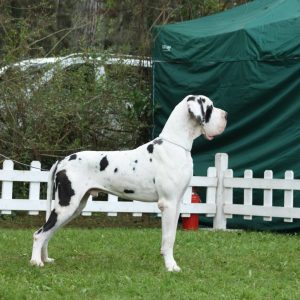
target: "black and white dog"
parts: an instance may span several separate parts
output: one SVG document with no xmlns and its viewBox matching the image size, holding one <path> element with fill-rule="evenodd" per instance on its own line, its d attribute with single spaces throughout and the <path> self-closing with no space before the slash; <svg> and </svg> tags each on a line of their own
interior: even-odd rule
<svg viewBox="0 0 300 300">
<path fill-rule="evenodd" d="M 190 153 L 194 139 L 203 134 L 208 141 L 224 131 L 227 121 L 227 113 L 213 106 L 213 102 L 207 97 L 199 95 L 188 95 L 175 107 L 158 138 L 133 150 L 127 151 L 113 151 L 109 152 L 85 151 L 73 154 L 54 164 L 50 171 L 48 186 L 47 200 L 50 204 L 53 197 L 53 190 L 55 195 L 55 204 L 50 216 L 44 226 L 34 233 L 34 238 L 31 262 L 32 265 L 43 266 L 45 262 L 53 262 L 54 260 L 48 257 L 48 241 L 58 229 L 80 214 L 85 206 L 90 195 L 96 195 L 100 190 L 127 199 L 131 199 L 143 201 L 156 201 L 162 213 L 162 239 L 161 252 L 164 258 L 166 269 L 170 271 L 181 271 L 173 256 L 173 249 L 179 215 L 180 201 L 187 188 L 192 176 L 193 166 L 192 158 Z"/>
</svg>

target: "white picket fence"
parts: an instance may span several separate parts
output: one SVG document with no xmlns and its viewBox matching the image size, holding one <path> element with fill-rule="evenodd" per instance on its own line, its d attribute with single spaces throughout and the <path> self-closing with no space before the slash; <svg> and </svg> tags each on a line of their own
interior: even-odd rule
<svg viewBox="0 0 300 300">
<path fill-rule="evenodd" d="M 202 214 L 213 218 L 213 227 L 217 229 L 226 229 L 227 219 L 235 215 L 242 215 L 247 220 L 251 220 L 253 216 L 259 216 L 263 217 L 265 221 L 271 221 L 273 217 L 278 217 L 283 218 L 285 222 L 291 222 L 295 219 L 300 219 L 300 208 L 294 206 L 295 203 L 293 191 L 300 190 L 300 180 L 294 179 L 293 171 L 286 171 L 284 179 L 273 179 L 272 171 L 265 171 L 264 178 L 253 178 L 253 174 L 251 170 L 246 170 L 243 178 L 233 177 L 233 171 L 228 168 L 228 154 L 220 153 L 215 155 L 215 166 L 207 169 L 207 176 L 194 176 L 191 181 L 188 189 L 183 198 L 181 209 L 181 215 L 187 217 L 191 214 Z M 31 162 L 31 169 L 23 171 L 18 170 L 14 170 L 14 163 L 8 159 L 3 162 L 3 167 L 0 171 L 0 184 L 2 183 L 0 199 L 0 214 L 11 214 L 12 211 L 27 211 L 31 215 L 35 215 L 42 211 L 46 211 L 46 199 L 41 199 L 41 184 L 46 184 L 48 177 L 48 171 L 44 171 L 40 170 L 41 164 L 37 161 Z M 82 214 L 88 216 L 95 212 L 102 212 L 106 213 L 110 216 L 115 216 L 119 213 L 131 213 L 138 218 L 144 213 L 153 213 L 159 216 L 161 215 L 156 203 L 152 203 L 135 201 L 130 202 L 126 201 L 119 201 L 118 197 L 113 195 L 108 195 L 107 201 L 94 201 L 90 198 Z M 27 199 L 15 199 L 13 193 L 13 186 L 14 182 L 29 183 L 29 193 Z M 206 188 L 206 203 L 191 203 L 192 187 L 201 187 Z M 273 205 L 273 190 L 284 190 L 284 204 L 282 207 Z M 259 189 L 263 190 L 263 205 L 253 205 L 253 189 Z M 243 204 L 235 204 L 233 198 L 233 189 L 244 189 L 244 199 Z"/>
</svg>

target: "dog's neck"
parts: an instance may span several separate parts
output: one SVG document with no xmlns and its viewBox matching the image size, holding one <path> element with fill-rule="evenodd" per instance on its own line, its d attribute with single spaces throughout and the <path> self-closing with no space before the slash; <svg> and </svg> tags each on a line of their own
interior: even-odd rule
<svg viewBox="0 0 300 300">
<path fill-rule="evenodd" d="M 179 145 L 184 148 L 191 150 L 193 143 L 194 139 L 201 135 L 201 127 L 190 115 L 188 111 L 187 104 L 185 100 L 183 100 L 175 107 L 168 119 L 160 135 L 160 137 Z"/>
</svg>

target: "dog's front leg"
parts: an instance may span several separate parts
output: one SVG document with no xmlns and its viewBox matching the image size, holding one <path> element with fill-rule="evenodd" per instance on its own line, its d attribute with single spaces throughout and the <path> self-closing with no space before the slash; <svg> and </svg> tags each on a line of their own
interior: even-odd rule
<svg viewBox="0 0 300 300">
<path fill-rule="evenodd" d="M 175 241 L 178 218 L 179 217 L 177 201 L 176 200 L 160 199 L 158 203 L 159 208 L 162 213 L 162 242 L 161 253 L 164 257 L 165 265 L 168 271 L 174 272 L 178 272 L 182 269 L 177 265 L 173 255 L 173 250 Z"/>
</svg>

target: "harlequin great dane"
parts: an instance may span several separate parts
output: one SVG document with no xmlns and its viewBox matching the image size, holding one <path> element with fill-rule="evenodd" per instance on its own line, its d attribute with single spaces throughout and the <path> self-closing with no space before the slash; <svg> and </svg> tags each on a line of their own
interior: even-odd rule
<svg viewBox="0 0 300 300">
<path fill-rule="evenodd" d="M 162 236 L 161 253 L 164 258 L 165 266 L 168 271 L 181 271 L 173 256 L 173 249 L 179 215 L 180 202 L 192 177 L 193 165 L 191 150 L 194 139 L 203 134 L 208 141 L 224 131 L 227 121 L 227 113 L 219 108 L 215 108 L 212 102 L 208 97 L 197 95 L 188 95 L 175 107 L 158 138 L 133 150 L 127 151 L 112 151 L 108 152 L 84 151 L 73 154 L 54 164 L 51 169 L 48 184 L 47 201 L 51 208 L 51 199 L 55 193 L 55 202 L 54 207 L 47 221 L 33 236 L 34 241 L 31 261 L 31 265 L 43 266 L 45 262 L 53 262 L 54 260 L 48 257 L 48 241 L 58 229 L 80 214 L 85 206 L 90 195 L 96 195 L 100 190 L 127 199 L 131 199 L 143 201 L 157 201 L 162 214 Z"/>
</svg>

